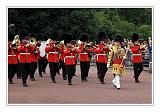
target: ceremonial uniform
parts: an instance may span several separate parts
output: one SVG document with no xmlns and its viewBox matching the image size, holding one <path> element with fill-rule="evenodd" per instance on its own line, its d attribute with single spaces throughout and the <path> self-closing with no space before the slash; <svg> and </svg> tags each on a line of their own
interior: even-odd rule
<svg viewBox="0 0 160 112">
<path fill-rule="evenodd" d="M 90 54 L 92 51 L 92 49 L 87 47 L 87 43 L 86 46 L 84 43 L 88 41 L 88 35 L 86 34 L 81 34 L 80 40 L 82 43 L 80 45 L 80 49 L 79 47 L 80 51 L 79 58 L 80 62 L 81 76 L 81 78 L 82 82 L 86 82 L 87 80 L 88 74 L 90 67 L 90 62 L 91 54 Z"/>
<path fill-rule="evenodd" d="M 34 47 L 30 45 L 28 44 L 30 43 L 26 43 L 27 40 L 29 36 L 27 31 L 21 31 L 19 35 L 21 40 L 22 40 L 22 44 L 19 45 L 18 48 L 19 55 L 18 56 L 21 70 L 22 80 L 23 86 L 28 86 L 26 82 L 27 79 L 29 74 L 30 74 L 31 70 L 30 69 L 30 65 L 32 60 L 31 59 L 31 53 L 34 53 Z M 24 40 L 25 42 L 25 43 L 23 42 Z"/>
<path fill-rule="evenodd" d="M 46 68 L 48 63 L 47 56 L 45 50 L 46 44 L 45 44 L 48 38 L 48 36 L 44 34 L 40 33 L 39 32 L 37 36 L 40 46 L 39 44 L 38 48 L 40 52 L 38 58 L 38 66 L 39 76 L 42 77 L 43 77 L 42 73 L 44 73 L 45 75 L 46 71 Z"/>
<path fill-rule="evenodd" d="M 136 83 L 140 83 L 139 78 L 140 75 L 143 70 L 142 55 L 141 51 L 144 50 L 140 48 L 140 45 L 136 44 L 134 44 L 134 45 L 130 47 L 130 48 L 132 52 L 132 60 L 133 64 L 134 74 L 135 81 Z M 132 42 L 134 43 L 138 42 L 139 36 L 138 34 L 134 33 L 132 36 Z"/>
<path fill-rule="evenodd" d="M 62 72 L 63 78 L 65 81 L 67 79 L 66 66 L 64 62 L 65 55 L 63 51 L 65 50 L 65 46 L 64 43 L 61 43 L 60 52 L 60 64 L 62 68 Z"/>
<path fill-rule="evenodd" d="M 94 51 L 96 54 L 96 58 L 95 56 L 96 61 L 98 74 L 100 76 L 98 76 L 100 80 L 101 84 L 105 84 L 104 79 L 106 73 L 108 69 L 107 66 L 108 59 L 107 54 L 109 52 L 109 48 L 104 45 L 105 44 L 100 43 L 95 49 L 94 47 Z M 106 38 L 106 34 L 103 32 L 99 32 L 98 37 L 99 41 L 104 41 Z"/>
<path fill-rule="evenodd" d="M 65 54 L 64 61 L 64 62 L 66 66 L 66 70 L 68 78 L 68 85 L 72 85 L 72 78 L 75 74 L 75 68 L 76 60 L 75 53 L 77 53 L 76 48 L 74 51 L 72 47 L 67 44 L 71 44 L 72 36 L 70 35 L 65 35 L 65 37 L 64 42 L 66 46 L 63 52 Z"/>
<path fill-rule="evenodd" d="M 124 73 L 125 68 L 124 59 L 126 59 L 126 55 L 125 51 L 121 46 L 122 41 L 123 43 L 123 39 L 120 35 L 116 35 L 114 42 L 115 42 L 115 45 L 111 47 L 113 48 L 110 49 L 109 57 L 108 60 L 109 60 L 107 65 L 109 68 L 110 62 L 112 65 L 112 74 L 114 75 L 114 79 L 112 81 L 113 85 L 117 88 L 115 89 L 120 89 L 120 79 L 121 77 Z"/>
<path fill-rule="evenodd" d="M 37 44 L 36 35 L 34 34 L 30 34 L 30 41 L 34 41 L 35 42 L 30 42 L 31 45 L 34 49 L 34 53 L 33 51 L 30 55 L 31 61 L 30 68 L 31 72 L 30 73 L 30 77 L 31 81 L 35 81 L 35 79 L 34 75 L 37 68 L 37 65 L 39 53 L 39 49 L 37 48 Z"/>
<path fill-rule="evenodd" d="M 9 43 L 7 44 L 9 44 L 8 49 L 8 79 L 10 84 L 13 84 L 13 80 L 12 80 L 17 71 L 18 59 L 17 55 L 18 53 L 16 46 L 15 47 L 11 46 L 14 45 L 10 43 L 13 41 L 14 37 L 15 36 L 11 33 L 9 33 L 8 38 Z"/>
<path fill-rule="evenodd" d="M 58 66 L 59 68 L 59 48 L 55 45 L 55 41 L 56 41 L 58 37 L 56 33 L 54 32 L 52 33 L 51 34 L 51 38 L 54 40 L 49 39 L 48 42 L 45 42 L 48 44 L 45 49 L 46 54 L 47 52 L 47 57 L 49 65 L 51 77 L 53 83 L 56 83 L 55 79 L 56 73 L 59 69 Z"/>
</svg>

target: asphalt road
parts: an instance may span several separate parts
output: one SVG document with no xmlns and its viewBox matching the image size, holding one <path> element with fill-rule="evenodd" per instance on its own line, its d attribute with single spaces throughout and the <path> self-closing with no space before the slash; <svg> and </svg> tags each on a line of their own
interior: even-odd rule
<svg viewBox="0 0 160 112">
<path fill-rule="evenodd" d="M 51 83 L 50 74 L 49 75 L 49 70 L 47 67 L 47 74 L 44 74 L 44 77 L 39 77 L 37 70 L 35 76 L 36 81 L 30 81 L 30 80 L 29 76 L 27 81 L 29 86 L 27 87 L 23 87 L 20 79 L 14 78 L 14 84 L 12 85 L 8 85 L 8 104 L 151 104 L 152 102 L 152 74 L 148 73 L 147 71 L 143 71 L 140 78 L 141 83 L 138 84 L 134 82 L 133 75 L 133 70 L 126 70 L 125 75 L 122 76 L 121 81 L 121 88 L 120 90 L 116 90 L 112 84 L 113 74 L 112 76 L 111 69 L 107 71 L 105 79 L 106 83 L 106 84 L 102 85 L 97 78 L 97 71 L 95 66 L 91 66 L 89 75 L 88 82 L 81 82 L 80 77 L 80 73 L 79 66 L 77 66 L 77 70 L 76 75 L 73 79 L 73 85 L 68 85 L 66 81 L 62 79 L 62 75 L 57 75 L 56 78 L 57 83 Z"/>
</svg>

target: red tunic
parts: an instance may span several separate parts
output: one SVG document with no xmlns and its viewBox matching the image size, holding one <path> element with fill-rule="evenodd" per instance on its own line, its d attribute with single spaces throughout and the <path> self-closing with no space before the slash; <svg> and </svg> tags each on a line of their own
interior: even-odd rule
<svg viewBox="0 0 160 112">
<path fill-rule="evenodd" d="M 64 63 L 67 65 L 76 65 L 76 60 L 75 53 L 77 53 L 77 50 L 75 50 L 71 52 L 71 49 L 70 48 L 66 48 L 63 52 L 65 54 Z"/>
<path fill-rule="evenodd" d="M 30 56 L 31 60 L 31 62 L 37 62 L 38 60 L 38 59 L 40 52 L 38 48 L 36 47 L 38 46 L 34 47 L 34 52 L 32 52 Z"/>
<path fill-rule="evenodd" d="M 132 62 L 135 63 L 142 63 L 142 55 L 141 50 L 139 45 L 135 46 L 133 46 L 131 47 L 132 55 Z"/>
<path fill-rule="evenodd" d="M 64 61 L 65 55 L 63 51 L 64 51 L 64 46 L 65 48 L 64 43 L 62 46 L 61 44 L 60 53 L 60 61 Z"/>
<path fill-rule="evenodd" d="M 19 54 L 18 56 L 19 60 L 19 63 L 31 63 L 32 61 L 31 57 L 31 53 L 34 53 L 34 47 L 30 45 L 28 46 L 27 47 L 22 44 L 18 47 Z"/>
<path fill-rule="evenodd" d="M 80 49 L 79 60 L 82 61 L 86 61 L 84 62 L 89 61 L 90 61 L 90 58 L 88 53 L 89 53 L 93 50 L 91 48 L 87 51 L 84 50 L 84 46 L 83 42 L 80 46 L 79 51 Z"/>
<path fill-rule="evenodd" d="M 103 63 L 107 63 L 108 62 L 108 58 L 106 54 L 108 51 L 109 53 L 109 48 L 104 46 L 105 45 L 99 44 L 98 47 L 95 48 L 94 51 L 96 54 L 96 62 Z"/>
<path fill-rule="evenodd" d="M 116 57 L 112 60 L 112 64 L 117 64 L 122 65 L 120 64 L 124 65 L 124 61 L 122 60 L 123 59 L 118 56 Z"/>
<path fill-rule="evenodd" d="M 47 45 L 45 49 L 45 52 L 48 53 L 47 56 L 48 62 L 53 62 L 58 63 L 59 61 L 59 48 L 56 48 L 50 45 Z"/>
<path fill-rule="evenodd" d="M 17 57 L 18 51 L 15 49 L 9 48 L 8 51 L 8 64 L 18 64 L 18 55 Z"/>
</svg>

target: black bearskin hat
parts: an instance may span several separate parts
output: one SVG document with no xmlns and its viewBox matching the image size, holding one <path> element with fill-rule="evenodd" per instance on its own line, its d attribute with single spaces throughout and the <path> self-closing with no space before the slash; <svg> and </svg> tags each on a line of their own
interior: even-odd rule
<svg viewBox="0 0 160 112">
<path fill-rule="evenodd" d="M 49 38 L 49 37 L 47 34 L 43 34 L 44 38 L 43 37 L 43 41 L 47 41 Z"/>
<path fill-rule="evenodd" d="M 55 40 L 55 41 L 59 40 L 59 37 L 58 32 L 51 32 L 50 35 L 50 39 Z"/>
<path fill-rule="evenodd" d="M 37 39 L 43 41 L 47 41 L 48 39 L 48 35 L 42 33 L 38 33 L 37 35 Z"/>
<path fill-rule="evenodd" d="M 123 41 L 124 43 L 124 39 L 120 34 L 116 34 L 114 38 L 114 42 L 120 42 L 121 45 Z"/>
<path fill-rule="evenodd" d="M 19 31 L 18 34 L 20 38 L 20 40 L 27 39 L 29 39 L 29 32 L 25 30 L 21 30 L 23 31 Z"/>
<path fill-rule="evenodd" d="M 29 36 L 29 37 L 33 38 L 32 37 L 36 38 L 38 36 L 34 33 L 30 33 Z"/>
<path fill-rule="evenodd" d="M 38 40 L 37 35 L 34 33 L 30 33 L 29 36 L 31 38 L 36 38 L 34 39 Z"/>
<path fill-rule="evenodd" d="M 38 33 L 37 36 L 38 41 L 39 40 L 43 40 L 44 38 L 43 34 L 44 35 L 43 33 Z"/>
<path fill-rule="evenodd" d="M 89 40 L 88 35 L 87 33 L 81 33 L 80 36 L 80 41 L 87 42 Z"/>
<path fill-rule="evenodd" d="M 64 40 L 65 39 L 65 35 L 67 34 L 62 34 L 60 41 Z"/>
<path fill-rule="evenodd" d="M 64 34 L 64 44 L 71 43 L 72 39 L 72 36 L 68 34 Z"/>
<path fill-rule="evenodd" d="M 98 35 L 98 40 L 101 41 L 105 40 L 107 36 L 105 32 L 99 32 Z"/>
<path fill-rule="evenodd" d="M 134 33 L 132 35 L 132 41 L 133 43 L 139 40 L 139 35 L 140 34 Z"/>
<path fill-rule="evenodd" d="M 72 34 L 72 40 L 76 40 L 77 38 L 76 34 Z"/>
<path fill-rule="evenodd" d="M 8 32 L 8 41 L 13 41 L 14 39 L 14 35 L 15 37 L 14 33 L 10 32 Z"/>
</svg>

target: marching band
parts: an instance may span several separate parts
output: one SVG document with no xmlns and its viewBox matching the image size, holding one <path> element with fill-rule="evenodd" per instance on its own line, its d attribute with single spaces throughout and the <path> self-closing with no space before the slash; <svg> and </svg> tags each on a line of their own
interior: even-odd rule
<svg viewBox="0 0 160 112">
<path fill-rule="evenodd" d="M 87 82 L 89 74 L 90 64 L 91 59 L 93 54 L 95 54 L 95 61 L 96 63 L 98 80 L 99 80 L 101 84 L 106 84 L 104 79 L 107 71 L 110 66 L 112 66 L 112 72 L 114 77 L 112 81 L 115 88 L 118 90 L 120 89 L 120 77 L 124 74 L 125 68 L 125 64 L 124 62 L 126 58 L 127 50 L 123 45 L 125 41 L 121 35 L 116 35 L 113 39 L 113 43 L 107 38 L 107 34 L 104 32 L 99 32 L 97 35 L 97 40 L 96 44 L 89 42 L 89 37 L 87 33 L 80 33 L 80 40 L 77 40 L 75 35 L 67 34 L 62 35 L 60 40 L 57 32 L 52 32 L 48 35 L 41 33 L 36 34 L 32 33 L 27 32 L 29 31 L 20 31 L 17 36 L 9 31 L 8 38 L 8 76 L 9 84 L 13 84 L 13 78 L 15 74 L 19 74 L 18 77 L 22 79 L 22 83 L 24 87 L 28 86 L 27 81 L 28 76 L 30 76 L 31 81 L 35 81 L 35 72 L 38 67 L 39 76 L 42 77 L 46 72 L 46 67 L 49 63 L 50 74 L 52 83 L 56 83 L 56 75 L 59 71 L 60 67 L 62 68 L 62 76 L 63 80 L 68 80 L 68 85 L 72 85 L 73 76 L 75 76 L 76 70 L 77 60 L 81 61 L 80 62 L 81 78 L 82 82 Z M 132 43 L 129 47 L 133 55 L 132 59 L 134 71 L 134 77 L 136 83 L 140 83 L 139 77 L 143 69 L 142 60 L 142 51 L 146 49 L 140 46 L 138 42 L 139 36 L 136 32 L 132 36 Z"/>
</svg>

